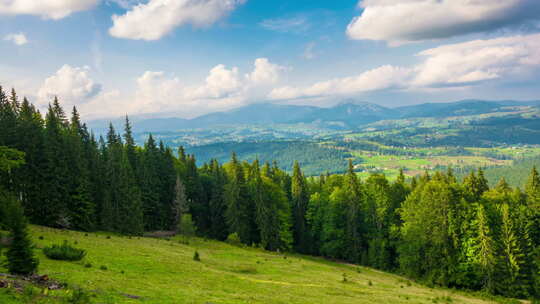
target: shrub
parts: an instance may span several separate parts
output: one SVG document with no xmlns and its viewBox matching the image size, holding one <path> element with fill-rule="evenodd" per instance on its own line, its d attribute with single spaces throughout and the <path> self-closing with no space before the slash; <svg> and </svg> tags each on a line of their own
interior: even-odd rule
<svg viewBox="0 0 540 304">
<path fill-rule="evenodd" d="M 193 258 L 194 261 L 202 261 L 200 260 L 200 256 L 198 252 L 199 251 L 195 251 Z"/>
<path fill-rule="evenodd" d="M 65 242 L 61 245 L 54 245 L 43 248 L 43 252 L 48 258 L 56 260 L 78 261 L 85 257 L 86 253 L 86 250 L 76 248 L 69 245 L 67 241 L 63 241 Z"/>
<path fill-rule="evenodd" d="M 103 265 L 99 267 L 101 268 L 100 269 L 104 271 L 108 270 L 107 266 Z"/>
<path fill-rule="evenodd" d="M 369 280 L 368 283 L 369 286 L 372 286 L 373 284 L 371 280 Z"/>
<path fill-rule="evenodd" d="M 77 288 L 77 290 L 76 288 L 68 299 L 67 298 L 67 303 L 74 304 L 87 304 L 91 303 L 90 297 L 86 292 L 81 289 Z"/>
<path fill-rule="evenodd" d="M 92 264 L 90 263 L 86 263 L 85 266 L 85 268 L 91 268 L 92 266 Z"/>
<path fill-rule="evenodd" d="M 237 233 L 231 233 L 233 234 L 229 234 L 226 240 L 227 243 L 236 246 L 241 246 L 241 241 Z"/>
</svg>

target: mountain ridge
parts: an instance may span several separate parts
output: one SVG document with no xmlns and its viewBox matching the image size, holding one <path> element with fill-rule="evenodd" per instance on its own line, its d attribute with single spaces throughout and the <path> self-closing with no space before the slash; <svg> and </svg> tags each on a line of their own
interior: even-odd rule
<svg viewBox="0 0 540 304">
<path fill-rule="evenodd" d="M 391 108 L 372 103 L 347 100 L 332 107 L 327 108 L 305 105 L 289 105 L 269 103 L 256 103 L 226 111 L 210 113 L 191 119 L 172 117 L 142 119 L 135 117 L 136 125 L 136 132 L 142 133 L 149 132 L 162 132 L 182 130 L 211 128 L 219 126 L 260 125 L 293 124 L 316 124 L 321 127 L 354 129 L 364 125 L 382 120 L 432 117 L 437 118 L 453 116 L 476 115 L 497 112 L 510 112 L 515 107 L 540 107 L 540 101 L 521 101 L 507 100 L 495 101 L 467 99 L 453 102 L 437 103 L 427 103 Z M 104 120 L 91 120 L 88 124 L 89 128 L 99 133 L 106 133 L 110 120 L 115 127 L 119 128 L 123 125 L 124 119 Z"/>
</svg>

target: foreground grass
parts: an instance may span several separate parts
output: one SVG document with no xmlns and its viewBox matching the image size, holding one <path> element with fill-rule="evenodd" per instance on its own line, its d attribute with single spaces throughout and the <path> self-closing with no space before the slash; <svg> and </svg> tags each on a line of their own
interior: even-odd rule
<svg viewBox="0 0 540 304">
<path fill-rule="evenodd" d="M 484 303 L 492 302 L 470 296 L 465 293 L 424 287 L 397 276 L 362 267 L 331 262 L 321 259 L 296 255 L 287 255 L 266 252 L 255 248 L 239 248 L 220 242 L 191 239 L 188 244 L 182 244 L 180 237 L 170 240 L 146 238 L 131 238 L 107 234 L 83 233 L 33 226 L 31 229 L 41 263 L 39 272 L 66 283 L 70 288 L 79 287 L 91 292 L 95 303 L 288 303 Z M 40 250 L 45 246 L 60 243 L 65 240 L 88 251 L 87 257 L 81 262 L 66 262 L 47 259 Z M 5 289 L 0 289 L 0 303 L 23 303 L 21 296 L 11 294 Z M 193 261 L 193 255 L 196 250 L 200 253 L 201 262 Z M 57 303 L 59 299 L 49 298 L 43 301 Z"/>
</svg>

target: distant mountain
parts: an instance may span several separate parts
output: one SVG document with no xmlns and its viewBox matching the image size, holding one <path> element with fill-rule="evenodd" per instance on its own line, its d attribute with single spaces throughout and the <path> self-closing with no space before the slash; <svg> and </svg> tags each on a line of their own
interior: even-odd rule
<svg viewBox="0 0 540 304">
<path fill-rule="evenodd" d="M 447 103 L 427 103 L 416 105 L 400 107 L 395 109 L 402 118 L 427 117 L 442 117 L 455 116 L 476 115 L 497 112 L 508 112 L 513 111 L 512 107 L 523 106 L 531 106 L 538 105 L 538 102 L 497 101 L 466 100 Z"/>
<path fill-rule="evenodd" d="M 207 129 L 222 126 L 258 125 L 269 126 L 275 124 L 313 124 L 320 128 L 341 129 L 354 129 L 364 125 L 382 120 L 416 118 L 476 115 L 497 112 L 512 112 L 517 106 L 539 107 L 540 102 L 494 101 L 468 100 L 446 103 L 430 103 L 394 108 L 389 108 L 366 102 L 356 102 L 350 100 L 329 108 L 323 108 L 311 106 L 291 105 L 282 105 L 267 103 L 254 104 L 223 112 L 218 112 L 205 115 L 192 119 L 173 118 L 133 119 L 135 132 L 139 133 L 150 132 L 172 132 L 189 129 Z M 105 133 L 108 127 L 109 121 L 100 120 L 89 122 L 89 127 L 97 133 L 101 134 Z M 116 128 L 123 128 L 124 119 L 119 119 L 111 121 Z"/>
<path fill-rule="evenodd" d="M 291 123 L 302 121 L 307 117 L 311 116 L 321 110 L 321 108 L 310 106 L 282 105 L 265 103 L 267 104 L 255 104 L 231 110 L 227 112 L 221 112 L 208 114 L 191 120 L 190 123 L 195 127 L 202 127 L 219 125 L 240 124 L 268 124 Z"/>
</svg>

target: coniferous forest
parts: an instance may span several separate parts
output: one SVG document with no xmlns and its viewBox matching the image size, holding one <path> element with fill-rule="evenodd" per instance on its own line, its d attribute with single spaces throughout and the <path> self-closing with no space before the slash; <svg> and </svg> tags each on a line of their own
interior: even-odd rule
<svg viewBox="0 0 540 304">
<path fill-rule="evenodd" d="M 383 174 L 373 174 L 365 180 L 358 179 L 351 162 L 347 174 L 306 177 L 296 162 L 291 174 L 280 169 L 276 163 L 242 162 L 233 154 L 229 163 L 221 164 L 214 160 L 197 168 L 195 155 L 186 155 L 182 148 L 175 152 L 150 135 L 143 147 L 135 145 L 130 123 L 126 117 L 124 130 L 116 130 L 111 126 L 106 136 L 97 138 L 84 124 L 75 108 L 67 112 L 56 98 L 42 114 L 25 98 L 19 98 L 14 90 L 9 92 L 0 89 L 0 220 L 2 226 L 10 225 L 8 201 L 15 201 L 23 207 L 25 216 L 31 224 L 84 231 L 109 231 L 127 235 L 139 235 L 151 231 L 182 231 L 192 224 L 198 236 L 220 240 L 237 240 L 246 245 L 259 246 L 272 251 L 290 251 L 345 261 L 405 275 L 426 284 L 477 290 L 510 297 L 527 298 L 540 297 L 540 174 L 533 168 L 524 189 L 510 187 L 503 179 L 491 189 L 481 169 L 458 181 L 451 170 L 444 172 L 427 172 L 418 178 L 406 179 L 403 174 L 391 183 Z"/>
</svg>

